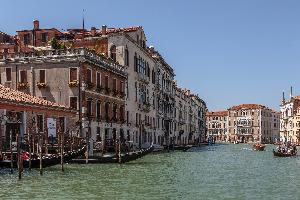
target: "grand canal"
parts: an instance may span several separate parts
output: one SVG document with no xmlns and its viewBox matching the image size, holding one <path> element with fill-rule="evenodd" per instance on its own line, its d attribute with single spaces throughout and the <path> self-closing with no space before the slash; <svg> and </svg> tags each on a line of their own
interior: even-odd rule
<svg viewBox="0 0 300 200">
<path fill-rule="evenodd" d="M 38 171 L 25 172 L 24 177 L 21 181 L 17 180 L 16 173 L 11 175 L 2 170 L 0 176 L 0 199 L 273 199 L 300 199 L 300 157 L 290 158 L 274 158 L 272 154 L 272 146 L 268 146 L 266 152 L 254 152 L 249 145 L 219 145 L 199 148 L 192 152 L 175 152 L 149 155 L 139 160 L 123 165 L 66 165 L 66 173 L 61 173 L 58 166 L 46 169 L 44 176 L 40 177 Z"/>
</svg>

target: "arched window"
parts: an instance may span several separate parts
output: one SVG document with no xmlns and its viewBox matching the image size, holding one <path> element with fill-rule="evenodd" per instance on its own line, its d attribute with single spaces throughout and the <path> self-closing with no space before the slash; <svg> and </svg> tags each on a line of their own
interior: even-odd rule
<svg viewBox="0 0 300 200">
<path fill-rule="evenodd" d="M 123 121 L 124 121 L 124 106 L 122 106 L 124 105 L 120 106 L 120 120 Z"/>
<path fill-rule="evenodd" d="M 129 66 L 129 52 L 127 47 L 126 45 L 125 52 L 125 65 L 128 66 Z"/>
<path fill-rule="evenodd" d="M 113 121 L 117 121 L 117 104 L 114 103 L 113 106 Z"/>
<path fill-rule="evenodd" d="M 110 104 L 111 103 L 107 102 L 105 104 L 105 117 L 106 121 L 109 121 L 109 108 Z"/>
<path fill-rule="evenodd" d="M 134 60 L 134 71 L 137 72 L 138 70 L 137 71 L 138 67 L 138 61 L 137 54 L 135 51 Z"/>
<path fill-rule="evenodd" d="M 115 63 L 116 61 L 116 47 L 114 44 L 112 47 L 111 45 L 110 52 L 110 56 Z"/>
</svg>

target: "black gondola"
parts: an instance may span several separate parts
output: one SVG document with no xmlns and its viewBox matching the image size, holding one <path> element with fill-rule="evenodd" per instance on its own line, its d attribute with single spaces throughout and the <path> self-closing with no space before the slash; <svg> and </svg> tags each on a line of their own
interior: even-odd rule
<svg viewBox="0 0 300 200">
<path fill-rule="evenodd" d="M 43 156 L 42 160 L 42 164 L 43 168 L 44 168 L 60 164 L 61 160 L 61 156 L 59 155 L 51 155 L 47 156 Z M 64 162 L 67 162 L 74 158 L 75 158 L 84 154 L 85 150 L 85 147 L 83 147 L 77 150 L 71 151 L 64 153 Z M 10 168 L 11 166 L 11 160 L 1 160 L 0 163 L 0 168 Z M 40 166 L 40 159 L 38 158 L 33 158 L 31 161 L 31 168 L 39 168 Z M 29 160 L 23 160 L 23 166 L 24 168 L 28 168 L 29 166 Z M 13 160 L 13 167 L 15 168 L 17 167 L 17 163 L 16 160 Z"/>
<path fill-rule="evenodd" d="M 275 151 L 273 148 L 273 152 L 274 156 L 279 157 L 289 157 L 296 156 L 297 155 L 297 151 L 285 152 L 286 153 L 282 152 Z"/>
<path fill-rule="evenodd" d="M 149 148 L 134 152 L 124 153 L 121 154 L 121 163 L 124 163 L 132 161 L 142 157 L 152 152 L 154 149 L 153 145 L 152 144 Z M 91 164 L 95 164 L 114 163 L 119 163 L 119 159 L 118 155 L 114 155 L 94 156 L 90 156 L 88 160 L 88 163 Z M 80 158 L 71 159 L 69 163 L 84 164 L 86 164 L 86 160 L 84 157 L 80 157 Z"/>
</svg>

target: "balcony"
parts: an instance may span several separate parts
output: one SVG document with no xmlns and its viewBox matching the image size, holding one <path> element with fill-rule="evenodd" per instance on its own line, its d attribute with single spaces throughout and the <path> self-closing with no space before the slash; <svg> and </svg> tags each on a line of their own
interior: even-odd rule
<svg viewBox="0 0 300 200">
<path fill-rule="evenodd" d="M 149 82 L 148 78 L 145 74 L 139 73 L 138 74 L 138 80 L 143 83 L 148 84 L 149 84 Z"/>
<path fill-rule="evenodd" d="M 86 88 L 90 90 L 94 88 L 95 84 L 94 86 L 94 83 L 90 82 L 86 82 Z"/>
<path fill-rule="evenodd" d="M 104 87 L 100 85 L 101 86 L 97 86 L 96 88 L 96 92 L 101 93 L 104 89 Z"/>
<path fill-rule="evenodd" d="M 79 80 L 74 80 L 69 82 L 69 86 L 70 88 L 74 87 L 78 87 L 79 82 L 77 81 Z"/>
<path fill-rule="evenodd" d="M 150 113 L 151 104 L 147 102 L 141 105 L 141 110 L 148 113 L 149 111 Z"/>
<path fill-rule="evenodd" d="M 43 82 L 44 83 L 41 82 L 37 82 L 36 86 L 40 89 L 45 88 L 48 86 L 47 84 Z"/>
<path fill-rule="evenodd" d="M 19 90 L 24 90 L 28 88 L 29 88 L 29 84 L 26 82 L 19 82 L 17 86 Z"/>
</svg>

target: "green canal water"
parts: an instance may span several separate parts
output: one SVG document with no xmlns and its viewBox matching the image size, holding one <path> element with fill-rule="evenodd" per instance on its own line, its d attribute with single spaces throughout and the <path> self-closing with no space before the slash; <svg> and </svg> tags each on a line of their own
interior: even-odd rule
<svg viewBox="0 0 300 200">
<path fill-rule="evenodd" d="M 290 158 L 275 158 L 272 154 L 272 146 L 268 146 L 266 152 L 256 152 L 251 150 L 251 146 L 241 144 L 239 145 L 218 145 L 210 147 L 202 147 L 192 152 L 178 152 L 155 154 L 148 155 L 142 159 L 123 165 L 114 164 L 96 165 L 65 165 L 66 173 L 61 173 L 58 165 L 45 170 L 44 176 L 39 176 L 39 171 L 25 172 L 22 181 L 17 180 L 16 173 L 12 175 L 0 169 L 0 199 L 138 199 L 252 199 L 276 199 L 280 200 L 291 199 L 300 199 L 300 157 Z"/>
</svg>

